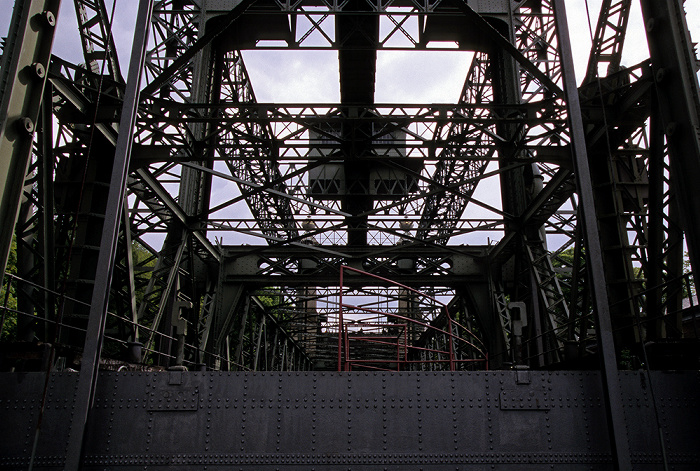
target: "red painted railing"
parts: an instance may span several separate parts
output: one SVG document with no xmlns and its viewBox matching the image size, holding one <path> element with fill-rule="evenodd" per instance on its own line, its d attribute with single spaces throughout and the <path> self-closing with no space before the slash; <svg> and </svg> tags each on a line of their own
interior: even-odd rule
<svg viewBox="0 0 700 471">
<path fill-rule="evenodd" d="M 483 363 L 488 370 L 488 357 L 484 344 L 476 335 L 453 319 L 447 305 L 437 299 L 415 289 L 386 278 L 347 266 L 341 266 L 338 317 L 338 348 L 337 359 L 338 371 L 350 371 L 355 365 L 367 369 L 399 370 L 406 369 L 421 363 L 449 363 L 449 370 L 453 371 L 464 363 Z M 347 304 L 343 302 L 344 282 L 344 274 L 347 271 L 372 278 L 415 294 L 437 305 L 445 315 L 447 325 L 445 330 L 419 320 L 392 313 Z M 436 336 L 441 335 L 448 339 L 446 350 L 441 350 L 410 345 L 408 336 L 409 326 L 415 326 Z M 396 347 L 396 358 L 351 358 L 350 341 L 370 346 Z M 455 344 L 459 347 L 468 346 L 484 358 L 459 359 L 455 353 Z M 439 358 L 426 360 L 414 360 L 409 357 L 409 351 L 435 354 Z M 470 335 L 474 343 L 454 333 L 455 327 Z M 347 321 L 343 314 L 352 312 L 354 319 Z M 361 314 L 371 315 L 371 317 L 357 318 Z M 381 318 L 392 322 L 378 322 Z M 401 328 L 403 335 L 398 335 Z"/>
</svg>

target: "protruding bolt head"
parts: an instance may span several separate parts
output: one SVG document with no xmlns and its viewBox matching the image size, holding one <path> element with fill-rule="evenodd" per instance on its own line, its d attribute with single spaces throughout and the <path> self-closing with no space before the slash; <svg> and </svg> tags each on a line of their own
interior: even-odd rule
<svg viewBox="0 0 700 471">
<path fill-rule="evenodd" d="M 655 78 L 657 82 L 661 82 L 665 79 L 666 75 L 666 71 L 664 68 L 660 68 L 656 71 Z"/>
<path fill-rule="evenodd" d="M 645 26 L 645 28 L 648 33 L 652 32 L 655 26 L 655 20 L 654 18 L 650 18 L 647 22 Z"/>
<path fill-rule="evenodd" d="M 42 79 L 44 78 L 46 74 L 46 70 L 44 66 L 40 63 L 32 63 L 32 68 L 37 77 Z"/>
<path fill-rule="evenodd" d="M 54 14 L 50 11 L 43 11 L 41 15 L 45 20 L 48 25 L 52 27 L 55 27 L 56 23 L 56 19 Z"/>
<path fill-rule="evenodd" d="M 30 118 L 26 117 L 23 117 L 18 120 L 18 125 L 20 130 L 29 134 L 33 134 L 35 127 L 33 122 Z"/>
</svg>

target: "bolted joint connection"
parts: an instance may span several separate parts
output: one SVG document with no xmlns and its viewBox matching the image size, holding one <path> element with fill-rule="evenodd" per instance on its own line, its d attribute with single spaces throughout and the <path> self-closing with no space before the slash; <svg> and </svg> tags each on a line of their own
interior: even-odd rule
<svg viewBox="0 0 700 471">
<path fill-rule="evenodd" d="M 52 28 L 56 26 L 56 18 L 54 14 L 50 11 L 44 11 L 42 12 L 37 14 L 36 17 L 37 18 L 45 22 L 45 24 Z"/>
<path fill-rule="evenodd" d="M 30 70 L 32 74 L 34 74 L 37 78 L 42 79 L 46 76 L 46 70 L 42 63 L 32 63 L 29 67 Z"/>
<path fill-rule="evenodd" d="M 35 126 L 31 118 L 27 117 L 19 118 L 16 123 L 19 131 L 27 134 L 32 135 L 34 131 Z"/>
</svg>

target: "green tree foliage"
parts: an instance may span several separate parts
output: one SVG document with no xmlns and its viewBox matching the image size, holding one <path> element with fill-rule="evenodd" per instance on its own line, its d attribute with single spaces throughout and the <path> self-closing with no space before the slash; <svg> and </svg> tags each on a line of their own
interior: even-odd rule
<svg viewBox="0 0 700 471">
<path fill-rule="evenodd" d="M 685 252 L 684 256 L 683 265 L 683 272 L 690 281 L 690 283 L 683 283 L 683 293 L 684 297 L 693 296 L 697 296 L 694 282 L 692 275 L 692 265 L 691 265 L 688 252 Z M 690 289 L 690 293 L 688 292 Z"/>
<path fill-rule="evenodd" d="M 14 339 L 17 325 L 17 314 L 12 311 L 17 309 L 17 300 L 14 283 L 11 283 L 9 277 L 4 277 L 4 281 L 0 291 L 0 303 L 1 308 L 0 317 L 5 319 L 2 326 L 2 334 L 0 338 L 1 341 L 9 341 Z M 15 239 L 13 238 L 7 264 L 6 273 L 16 274 L 17 270 L 17 248 Z M 9 285 L 9 293 L 6 291 Z"/>
<path fill-rule="evenodd" d="M 292 315 L 288 312 L 289 310 L 284 308 L 284 297 L 277 288 L 268 287 L 260 290 L 255 295 L 259 302 L 264 306 L 266 311 L 278 320 L 282 321 L 291 319 Z"/>
<path fill-rule="evenodd" d="M 141 302 L 145 294 L 146 288 L 152 276 L 153 270 L 157 261 L 157 257 L 153 254 L 145 247 L 137 241 L 132 241 L 132 256 L 134 267 L 134 272 L 136 288 L 136 299 L 137 307 Z"/>
</svg>

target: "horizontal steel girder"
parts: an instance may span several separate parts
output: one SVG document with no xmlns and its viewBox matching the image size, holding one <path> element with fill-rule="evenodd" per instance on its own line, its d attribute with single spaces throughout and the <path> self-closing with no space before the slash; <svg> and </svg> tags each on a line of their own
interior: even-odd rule
<svg viewBox="0 0 700 471">
<path fill-rule="evenodd" d="M 376 275 L 389 277 L 392 281 L 411 286 L 433 286 L 461 288 L 468 283 L 486 283 L 486 268 L 483 262 L 486 254 L 486 247 L 424 247 L 403 245 L 388 247 L 360 247 L 340 246 L 335 252 L 327 247 L 300 244 L 295 246 L 244 246 L 226 247 L 222 248 L 223 279 L 224 283 L 245 284 L 251 287 L 280 286 L 337 286 L 339 281 L 339 269 L 341 265 L 347 265 Z M 368 280 L 347 275 L 344 281 L 345 285 L 366 284 Z M 387 284 L 373 279 L 371 284 Z M 423 271 L 417 267 L 431 267 Z"/>
</svg>

